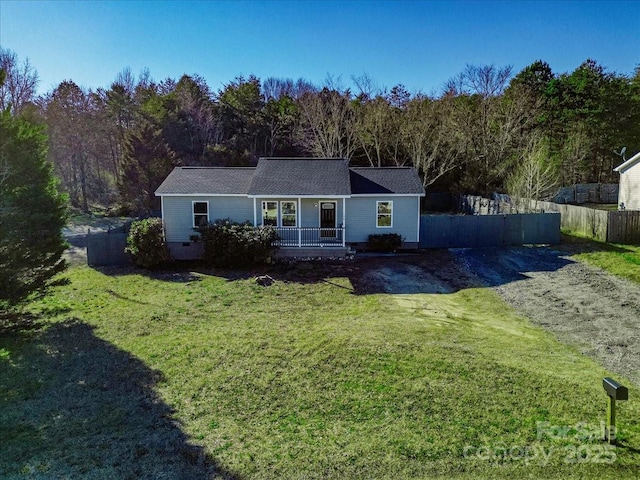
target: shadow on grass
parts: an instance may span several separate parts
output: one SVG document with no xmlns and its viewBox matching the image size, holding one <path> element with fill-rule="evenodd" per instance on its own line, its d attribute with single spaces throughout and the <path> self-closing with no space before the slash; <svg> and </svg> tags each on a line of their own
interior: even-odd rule
<svg viewBox="0 0 640 480">
<path fill-rule="evenodd" d="M 639 454 L 640 454 L 640 449 L 632 446 L 620 441 L 619 440 L 616 444 L 616 448 L 619 448 L 632 453 Z"/>
<path fill-rule="evenodd" d="M 505 247 L 503 248 L 489 248 L 455 249 L 454 254 L 459 262 L 464 266 L 466 271 L 480 280 L 482 286 L 496 287 L 515 282 L 524 281 L 530 278 L 530 274 L 537 272 L 553 272 L 577 262 L 567 258 L 565 254 L 553 247 Z"/>
<path fill-rule="evenodd" d="M 600 252 L 633 253 L 633 251 L 620 246 L 591 239 L 562 233 L 561 236 L 561 243 L 559 249 L 568 253 L 573 254 Z"/>
<path fill-rule="evenodd" d="M 363 295 L 383 293 L 450 293 L 469 286 L 466 277 L 460 272 L 455 260 L 447 250 L 431 250 L 410 255 L 402 254 L 398 255 L 364 256 L 346 260 L 327 259 L 323 260 L 277 262 L 273 264 L 241 269 L 209 269 L 197 262 L 176 262 L 169 266 L 152 270 L 147 270 L 131 266 L 121 267 L 94 267 L 97 271 L 110 276 L 142 275 L 154 280 L 176 283 L 185 283 L 196 282 L 210 276 L 224 279 L 229 282 L 255 279 L 262 276 L 268 276 L 276 282 L 301 284 L 322 284 L 349 291 L 356 295 Z M 348 278 L 349 285 L 342 281 L 338 282 L 337 278 Z"/>
<path fill-rule="evenodd" d="M 553 272 L 575 262 L 568 257 L 570 253 L 565 246 L 557 247 L 515 247 L 424 250 L 415 255 L 379 256 L 357 256 L 352 260 L 325 260 L 278 263 L 245 269 L 209 269 L 196 262 L 177 262 L 162 269 L 146 270 L 134 267 L 101 267 L 96 269 L 102 273 L 110 276 L 143 275 L 155 280 L 178 283 L 186 283 L 198 281 L 207 276 L 214 276 L 228 281 L 247 280 L 266 275 L 277 281 L 288 283 L 311 284 L 329 284 L 342 289 L 349 288 L 355 295 L 384 294 L 452 293 L 469 288 L 488 286 L 493 287 L 528 279 L 531 272 Z M 336 278 L 348 278 L 351 288 L 332 282 Z M 627 251 L 604 243 L 600 248 Z M 588 248 L 595 248 L 589 244 Z"/>
<path fill-rule="evenodd" d="M 164 378 L 160 372 L 152 370 L 139 360 L 96 336 L 92 327 L 78 320 L 73 319 L 47 327 L 41 323 L 41 331 L 28 333 L 4 329 L 0 334 L 0 392 L 0 424 L 2 431 L 2 461 L 0 465 L 0 478 L 10 478 L 30 474 L 37 478 L 95 478 L 148 479 L 162 478 L 181 479 L 239 478 L 219 467 L 202 448 L 191 443 L 179 424 L 172 417 L 172 410 L 153 389 Z"/>
</svg>

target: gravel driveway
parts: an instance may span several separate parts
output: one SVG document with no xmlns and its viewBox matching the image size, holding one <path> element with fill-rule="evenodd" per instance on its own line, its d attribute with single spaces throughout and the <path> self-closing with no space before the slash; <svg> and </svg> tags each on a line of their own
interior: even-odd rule
<svg viewBox="0 0 640 480">
<path fill-rule="evenodd" d="M 536 324 L 554 333 L 562 342 L 575 346 L 583 353 L 596 359 L 610 371 L 623 375 L 640 385 L 640 286 L 611 275 L 599 269 L 572 260 L 562 252 L 546 247 L 516 247 L 499 249 L 455 249 L 451 251 L 463 270 L 472 277 L 476 277 L 481 283 L 493 288 L 505 301 Z"/>
</svg>

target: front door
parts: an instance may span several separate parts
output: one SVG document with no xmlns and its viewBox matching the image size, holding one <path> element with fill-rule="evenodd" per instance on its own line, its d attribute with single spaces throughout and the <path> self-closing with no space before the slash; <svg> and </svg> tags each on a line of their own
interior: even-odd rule
<svg viewBox="0 0 640 480">
<path fill-rule="evenodd" d="M 320 202 L 320 216 L 321 238 L 336 238 L 336 202 Z"/>
</svg>

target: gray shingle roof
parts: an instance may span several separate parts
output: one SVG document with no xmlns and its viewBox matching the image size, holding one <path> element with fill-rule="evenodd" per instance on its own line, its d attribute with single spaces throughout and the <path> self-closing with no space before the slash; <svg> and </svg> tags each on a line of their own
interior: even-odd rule
<svg viewBox="0 0 640 480">
<path fill-rule="evenodd" d="M 168 176 L 156 191 L 156 195 L 274 195 L 327 196 L 332 195 L 345 196 L 361 194 L 399 194 L 424 195 L 424 189 L 417 173 L 412 167 L 386 167 L 380 168 L 358 167 L 349 168 L 347 159 L 300 159 L 260 158 L 257 167 L 176 167 Z"/>
<path fill-rule="evenodd" d="M 402 194 L 423 195 L 425 192 L 421 181 L 415 169 L 408 167 L 385 167 L 381 168 L 359 167 L 350 168 L 351 190 L 352 194 Z"/>
<path fill-rule="evenodd" d="M 163 182 L 156 191 L 156 195 L 177 194 L 237 194 L 246 195 L 255 171 L 254 167 L 176 167 Z"/>
<path fill-rule="evenodd" d="M 300 159 L 260 158 L 249 191 L 250 195 L 347 195 L 351 193 L 349 178 L 348 160 L 342 159 Z"/>
</svg>

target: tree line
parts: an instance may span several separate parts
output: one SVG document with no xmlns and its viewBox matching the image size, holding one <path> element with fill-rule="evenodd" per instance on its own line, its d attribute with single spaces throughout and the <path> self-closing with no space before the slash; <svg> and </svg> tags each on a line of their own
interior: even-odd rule
<svg viewBox="0 0 640 480">
<path fill-rule="evenodd" d="M 587 60 L 570 73 L 556 73 L 543 61 L 537 61 L 515 74 L 510 67 L 468 65 L 435 95 L 409 91 L 402 85 L 382 89 L 366 75 L 352 78 L 352 87 L 345 87 L 339 79 L 329 77 L 321 86 L 301 79 L 238 77 L 214 92 L 198 74 L 155 81 L 147 70 L 136 76 L 128 68 L 118 73 L 109 88 L 85 89 L 68 79 L 43 96 L 36 96 L 37 73 L 28 61 L 20 63 L 13 52 L 0 48 L 0 64 L 8 79 L 0 90 L 0 109 L 10 104 L 13 112 L 46 126 L 49 142 L 48 157 L 72 205 L 87 212 L 96 206 L 116 208 L 123 213 L 137 213 L 158 209 L 153 192 L 172 168 L 178 165 L 231 166 L 255 165 L 260 156 L 305 156 L 349 158 L 353 165 L 417 167 L 426 188 L 486 195 L 496 191 L 526 194 L 525 189 L 534 189 L 533 195 L 553 186 L 592 182 L 618 182 L 612 169 L 623 160 L 616 154 L 624 145 L 630 153 L 640 149 L 640 65 L 631 76 L 610 72 L 593 60 Z"/>
</svg>

